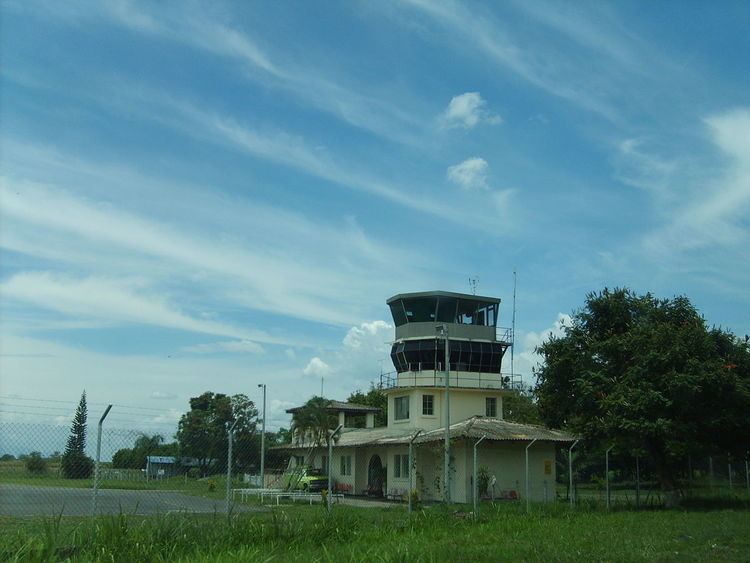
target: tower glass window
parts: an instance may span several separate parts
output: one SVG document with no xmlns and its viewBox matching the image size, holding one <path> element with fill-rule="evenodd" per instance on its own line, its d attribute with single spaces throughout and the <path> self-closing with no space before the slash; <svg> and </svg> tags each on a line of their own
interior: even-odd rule
<svg viewBox="0 0 750 563">
<path fill-rule="evenodd" d="M 407 322 L 435 322 L 437 303 L 437 297 L 423 297 L 403 300 L 403 305 L 405 312 Z"/>
</svg>

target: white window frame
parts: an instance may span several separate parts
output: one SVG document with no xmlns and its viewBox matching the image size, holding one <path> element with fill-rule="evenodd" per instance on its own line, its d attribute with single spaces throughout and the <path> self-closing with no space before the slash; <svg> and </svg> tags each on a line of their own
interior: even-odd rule
<svg viewBox="0 0 750 563">
<path fill-rule="evenodd" d="M 423 394 L 422 397 L 422 416 L 435 416 L 435 396 L 431 394 Z M 427 413 L 425 411 L 425 400 L 428 396 L 430 399 L 430 408 L 431 412 Z"/>
<path fill-rule="evenodd" d="M 497 397 L 485 397 L 485 416 L 490 417 L 497 418 L 497 406 L 498 400 L 497 402 Z M 493 415 L 489 413 L 489 408 L 491 404 L 494 411 Z"/>
<path fill-rule="evenodd" d="M 409 394 L 404 396 L 396 397 L 394 399 L 394 421 L 400 421 L 409 420 L 410 416 L 410 398 Z M 403 403 L 402 402 L 406 405 L 405 411 L 406 416 L 399 418 L 399 410 L 398 405 Z"/>
</svg>

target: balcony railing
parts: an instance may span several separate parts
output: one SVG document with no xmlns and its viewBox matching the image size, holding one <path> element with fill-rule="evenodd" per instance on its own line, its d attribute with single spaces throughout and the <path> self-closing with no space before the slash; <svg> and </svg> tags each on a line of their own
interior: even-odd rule
<svg viewBox="0 0 750 563">
<path fill-rule="evenodd" d="M 451 387 L 476 388 L 511 390 L 522 390 L 523 386 L 520 374 L 500 373 L 491 373 L 456 371 L 451 370 L 449 383 Z M 422 370 L 420 365 L 413 364 L 414 369 L 400 373 L 392 372 L 380 375 L 380 389 L 390 389 L 398 387 L 416 387 L 425 386 L 436 387 L 445 385 L 445 373 L 438 364 L 438 369 Z"/>
<path fill-rule="evenodd" d="M 509 327 L 496 327 L 496 341 L 509 344 L 513 343 L 513 329 Z"/>
</svg>

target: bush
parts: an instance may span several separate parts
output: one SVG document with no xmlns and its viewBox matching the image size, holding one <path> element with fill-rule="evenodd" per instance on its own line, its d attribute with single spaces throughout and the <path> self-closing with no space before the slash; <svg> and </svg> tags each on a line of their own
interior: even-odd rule
<svg viewBox="0 0 750 563">
<path fill-rule="evenodd" d="M 207 484 L 209 493 L 210 492 L 214 492 L 216 489 L 216 482 L 213 480 L 208 480 Z"/>
<path fill-rule="evenodd" d="M 94 462 L 91 458 L 80 452 L 74 452 L 63 454 L 61 461 L 61 468 L 63 476 L 70 479 L 86 479 L 90 477 L 93 471 Z"/>
<path fill-rule="evenodd" d="M 45 473 L 47 468 L 47 464 L 45 460 L 42 456 L 40 452 L 31 452 L 25 461 L 26 470 L 33 474 L 41 474 Z"/>
<path fill-rule="evenodd" d="M 187 476 L 190 478 L 196 479 L 200 478 L 201 474 L 200 469 L 196 467 L 191 467 L 187 472 Z"/>
</svg>

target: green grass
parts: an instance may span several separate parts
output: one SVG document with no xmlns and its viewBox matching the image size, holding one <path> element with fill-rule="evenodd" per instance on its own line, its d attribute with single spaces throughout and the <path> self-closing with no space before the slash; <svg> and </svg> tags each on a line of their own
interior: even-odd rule
<svg viewBox="0 0 750 563">
<path fill-rule="evenodd" d="M 79 520 L 57 519 L 0 521 L 0 558 L 15 561 L 95 560 L 118 561 L 195 561 L 214 562 L 247 560 L 302 561 L 361 561 L 608 560 L 750 560 L 750 509 L 618 511 L 610 513 L 588 509 L 570 511 L 563 505 L 535 506 L 531 514 L 526 514 L 521 504 L 511 503 L 484 507 L 477 520 L 459 507 L 432 507 L 409 517 L 402 508 L 370 509 L 336 506 L 331 516 L 327 516 L 322 507 L 286 507 L 263 514 L 224 516 L 172 516 L 145 518 L 118 516 Z"/>
</svg>

